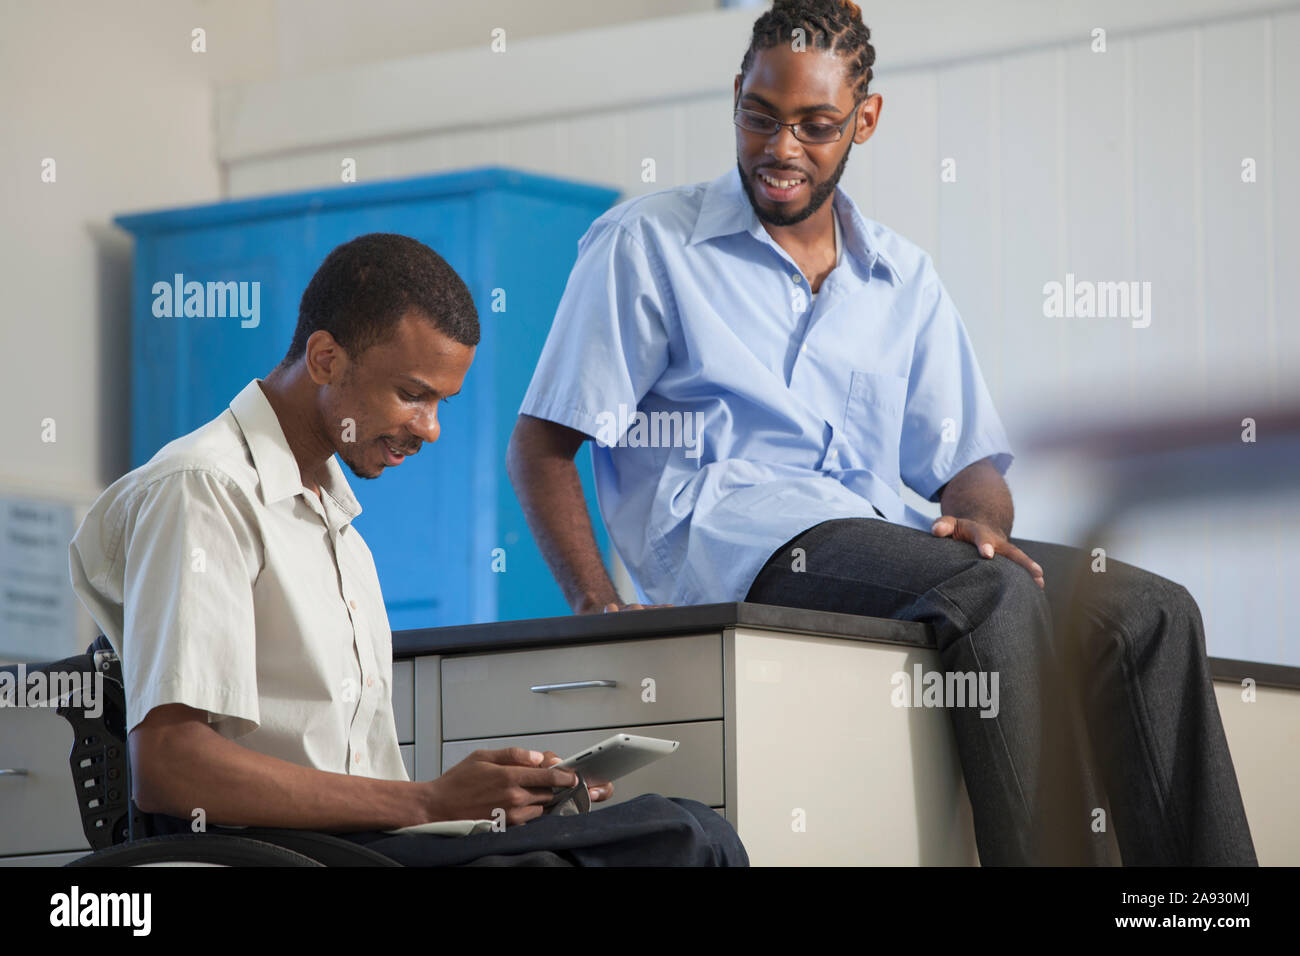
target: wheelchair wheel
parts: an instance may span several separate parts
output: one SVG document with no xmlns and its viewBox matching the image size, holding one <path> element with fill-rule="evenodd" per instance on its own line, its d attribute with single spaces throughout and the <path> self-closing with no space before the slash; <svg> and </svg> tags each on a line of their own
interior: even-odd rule
<svg viewBox="0 0 1300 956">
<path fill-rule="evenodd" d="M 93 853 L 68 863 L 68 867 L 177 866 L 223 866 L 227 867 L 264 866 L 317 867 L 323 864 L 307 856 L 269 843 L 241 837 L 203 834 L 176 834 L 148 838 L 129 843 L 116 845 Z"/>
</svg>

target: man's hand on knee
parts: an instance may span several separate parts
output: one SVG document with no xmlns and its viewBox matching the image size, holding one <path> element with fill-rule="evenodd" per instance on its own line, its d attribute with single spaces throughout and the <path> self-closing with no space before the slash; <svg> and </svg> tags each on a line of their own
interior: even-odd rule
<svg viewBox="0 0 1300 956">
<path fill-rule="evenodd" d="M 981 555 L 990 559 L 996 554 L 1001 554 L 1021 565 L 1029 571 L 1040 588 L 1045 588 L 1045 580 L 1042 568 L 1019 548 L 1009 542 L 1008 538 L 999 530 L 974 519 L 943 515 L 932 524 L 932 534 L 972 543 Z"/>
</svg>

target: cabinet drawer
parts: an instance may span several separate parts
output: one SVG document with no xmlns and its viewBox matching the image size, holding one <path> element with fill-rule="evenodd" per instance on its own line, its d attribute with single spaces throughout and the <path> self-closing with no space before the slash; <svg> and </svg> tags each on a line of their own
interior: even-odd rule
<svg viewBox="0 0 1300 956">
<path fill-rule="evenodd" d="M 73 739 L 73 728 L 51 708 L 0 707 L 0 769 L 26 769 L 27 775 L 0 775 L 0 856 L 75 850 L 89 847 L 82 830 L 69 763 Z"/>
<path fill-rule="evenodd" d="M 392 670 L 392 702 L 397 735 L 399 744 L 411 744 L 415 741 L 414 724 L 414 662 L 410 660 L 393 661 Z"/>
<path fill-rule="evenodd" d="M 442 659 L 443 740 L 460 740 L 518 734 L 718 719 L 722 718 L 721 634 L 573 646 L 446 658 Z M 603 682 L 596 686 L 569 686 L 585 682 Z M 646 685 L 653 680 L 653 700 Z"/>
<path fill-rule="evenodd" d="M 723 781 L 723 720 L 701 722 L 629 727 L 574 732 L 505 737 L 447 743 L 443 744 L 443 767 L 445 771 L 478 749 L 488 750 L 516 746 L 541 751 L 550 750 L 565 758 L 620 732 L 681 741 L 677 751 L 615 782 L 615 793 L 610 799 L 593 805 L 593 809 L 612 805 L 646 793 L 655 793 L 668 797 L 684 797 L 715 807 L 724 804 Z"/>
</svg>

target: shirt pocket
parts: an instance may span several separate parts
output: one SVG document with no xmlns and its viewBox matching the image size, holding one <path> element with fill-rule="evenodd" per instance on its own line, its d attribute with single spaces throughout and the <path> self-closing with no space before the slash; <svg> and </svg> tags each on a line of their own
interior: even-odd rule
<svg viewBox="0 0 1300 956">
<path fill-rule="evenodd" d="M 844 453 L 849 467 L 867 469 L 892 487 L 897 487 L 899 480 L 899 461 L 902 425 L 908 382 L 908 378 L 889 374 L 856 369 L 852 370 L 842 429 L 846 446 Z"/>
</svg>

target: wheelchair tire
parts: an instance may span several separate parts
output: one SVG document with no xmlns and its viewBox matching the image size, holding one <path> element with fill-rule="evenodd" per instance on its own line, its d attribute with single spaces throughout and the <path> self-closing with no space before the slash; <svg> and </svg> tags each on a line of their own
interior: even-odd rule
<svg viewBox="0 0 1300 956">
<path fill-rule="evenodd" d="M 104 867 L 170 865 L 317 867 L 323 864 L 305 855 L 265 842 L 241 837 L 204 834 L 176 834 L 148 838 L 103 849 L 68 863 L 67 867 Z"/>
</svg>

